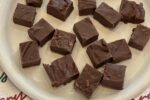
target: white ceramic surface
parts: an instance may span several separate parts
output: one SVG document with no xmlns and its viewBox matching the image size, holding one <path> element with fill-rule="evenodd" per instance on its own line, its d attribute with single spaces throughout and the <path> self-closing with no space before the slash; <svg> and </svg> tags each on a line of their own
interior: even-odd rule
<svg viewBox="0 0 150 100">
<path fill-rule="evenodd" d="M 30 39 L 27 33 L 28 28 L 18 25 L 14 24 L 12 20 L 13 13 L 17 3 L 18 2 L 24 3 L 25 0 L 0 0 L 0 61 L 2 69 L 6 72 L 10 79 L 16 86 L 18 88 L 32 98 L 36 100 L 85 100 L 86 98 L 77 92 L 73 88 L 73 81 L 65 86 L 62 86 L 58 88 L 52 88 L 49 79 L 42 66 L 42 65 L 29 68 L 23 70 L 20 63 L 19 51 L 18 47 L 20 42 L 24 42 Z M 118 91 L 99 86 L 94 93 L 91 100 L 128 100 L 135 97 L 140 93 L 144 91 L 150 84 L 150 55 L 150 41 L 142 52 L 141 52 L 131 48 L 132 54 L 133 54 L 132 59 L 119 63 L 126 65 L 127 69 L 125 79 L 124 88 L 122 91 Z M 74 23 L 86 17 L 86 16 L 82 17 L 78 16 L 77 0 L 73 0 L 75 9 L 68 18 L 66 22 L 63 22 L 54 18 L 46 13 L 46 6 L 49 0 L 44 0 L 44 2 L 41 9 L 37 9 L 37 14 L 35 22 L 37 22 L 40 18 L 44 18 L 51 24 L 55 27 L 69 32 L 73 32 L 72 29 Z M 98 39 L 104 38 L 108 42 L 114 41 L 118 39 L 124 38 L 128 41 L 132 32 L 132 29 L 137 25 L 129 24 L 119 23 L 115 29 L 111 30 L 103 26 L 93 19 L 92 16 L 89 16 L 96 27 L 100 35 Z M 73 51 L 72 55 L 80 71 L 81 72 L 85 64 L 88 63 L 92 65 L 85 51 L 86 48 L 82 48 L 78 40 Z M 42 59 L 42 63 L 49 63 L 62 56 L 57 54 L 50 51 L 49 46 L 49 41 L 44 47 L 40 48 L 40 54 Z M 146 20 L 143 24 L 150 27 L 150 7 L 149 9 L 150 1 L 148 0 L 135 0 L 136 2 L 140 1 L 144 3 L 144 7 L 146 11 Z M 121 0 L 101 0 L 97 0 L 98 5 L 103 1 L 104 1 L 110 5 L 118 11 Z"/>
</svg>

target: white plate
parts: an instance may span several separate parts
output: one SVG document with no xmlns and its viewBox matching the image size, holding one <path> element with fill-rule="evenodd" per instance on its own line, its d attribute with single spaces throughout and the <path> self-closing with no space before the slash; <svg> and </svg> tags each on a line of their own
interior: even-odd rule
<svg viewBox="0 0 150 100">
<path fill-rule="evenodd" d="M 49 79 L 42 66 L 42 65 L 25 69 L 22 69 L 20 62 L 19 51 L 18 47 L 20 42 L 24 42 L 30 40 L 27 33 L 28 28 L 21 26 L 13 24 L 12 18 L 17 2 L 22 2 L 26 0 L 0 0 L 0 18 L 1 22 L 0 27 L 0 56 L 1 66 L 5 72 L 6 72 L 10 79 L 17 87 L 28 95 L 36 100 L 52 100 L 56 99 L 73 100 L 82 100 L 86 99 L 80 94 L 73 89 L 73 81 L 65 86 L 62 86 L 58 88 L 52 88 Z M 121 63 L 127 66 L 127 69 L 125 79 L 124 88 L 122 91 L 118 91 L 99 86 L 94 93 L 91 99 L 92 100 L 100 99 L 105 100 L 112 100 L 112 98 L 118 100 L 129 99 L 133 98 L 147 88 L 150 83 L 150 67 L 149 63 L 150 55 L 149 51 L 150 49 L 150 41 L 146 46 L 142 53 L 141 52 L 131 48 L 132 53 L 133 55 L 132 59 L 125 61 Z M 43 3 L 42 8 L 37 10 L 37 14 L 35 22 L 37 22 L 40 18 L 44 18 L 51 24 L 55 27 L 69 32 L 73 32 L 72 29 L 74 23 L 86 17 L 79 17 L 78 14 L 77 4 L 77 0 L 74 0 L 74 4 L 75 8 L 69 17 L 66 22 L 60 21 L 51 16 L 46 14 L 46 6 L 49 0 L 44 0 L 44 5 Z M 115 29 L 111 30 L 104 27 L 92 18 L 92 16 L 89 16 L 96 27 L 100 35 L 99 38 L 104 38 L 108 42 L 114 41 L 118 39 L 124 38 L 128 41 L 132 32 L 132 29 L 137 26 L 133 24 L 128 24 L 120 23 Z M 78 40 L 74 49 L 72 55 L 81 73 L 81 71 L 86 63 L 92 64 L 91 63 L 87 55 L 86 56 L 85 48 L 82 48 Z M 49 48 L 49 42 L 42 48 L 40 48 L 40 54 L 42 59 L 42 63 L 49 63 L 62 56 L 55 53 L 52 53 Z M 146 20 L 143 24 L 150 27 L 150 8 L 149 10 L 150 0 L 136 0 L 136 3 L 140 1 L 144 3 L 144 7 L 146 11 Z M 110 5 L 118 11 L 121 0 L 101 0 L 97 0 L 98 5 L 103 1 L 104 1 Z"/>
</svg>

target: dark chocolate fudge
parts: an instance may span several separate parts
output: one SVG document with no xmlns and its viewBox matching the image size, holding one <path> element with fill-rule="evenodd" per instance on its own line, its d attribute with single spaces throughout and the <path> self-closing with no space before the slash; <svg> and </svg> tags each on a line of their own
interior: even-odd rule
<svg viewBox="0 0 150 100">
<path fill-rule="evenodd" d="M 43 2 L 43 0 L 26 0 L 26 4 L 30 6 L 37 7 L 41 7 L 41 6 Z"/>
<path fill-rule="evenodd" d="M 133 29 L 133 32 L 130 39 L 128 44 L 132 47 L 138 49 L 139 50 L 143 50 L 148 41 L 150 37 L 150 28 L 147 27 L 142 25 L 138 25 L 137 27 Z"/>
<path fill-rule="evenodd" d="M 22 43 L 20 45 L 20 52 L 21 60 L 23 68 L 29 67 L 32 66 L 39 65 L 41 61 L 41 59 L 39 55 L 38 44 L 34 41 L 30 41 Z"/>
<path fill-rule="evenodd" d="M 54 31 L 55 30 L 46 20 L 42 19 L 41 20 L 31 27 L 28 31 L 29 37 L 34 40 L 38 42 L 37 43 L 41 46 L 42 46 L 48 41 L 52 38 Z"/>
<path fill-rule="evenodd" d="M 102 39 L 100 40 L 95 42 L 90 45 L 87 49 L 87 53 L 89 57 L 95 68 L 101 67 L 102 65 L 110 61 L 112 57 L 112 56 L 109 50 L 107 43 Z"/>
<path fill-rule="evenodd" d="M 103 78 L 101 82 L 102 85 L 107 87 L 119 90 L 123 89 L 124 80 L 126 68 L 126 66 L 122 65 L 117 65 L 108 63 L 108 64 L 105 65 L 104 74 Z"/>
<path fill-rule="evenodd" d="M 82 20 L 74 24 L 74 25 L 73 29 L 77 36 L 80 42 L 83 47 L 97 40 L 98 39 L 98 35 L 99 35 L 95 27 L 89 18 L 86 18 Z"/>
<path fill-rule="evenodd" d="M 95 19 L 105 26 L 110 28 L 114 28 L 119 22 L 121 20 L 121 16 L 120 13 L 119 13 L 105 3 L 104 2 L 95 10 L 94 17 Z"/>
<path fill-rule="evenodd" d="M 142 3 L 138 4 L 137 5 L 135 1 L 122 0 L 122 2 L 120 8 L 120 12 L 122 16 L 122 21 L 126 23 L 130 22 L 131 23 L 135 23 L 136 24 L 144 22 L 145 15 L 145 11 L 143 7 L 143 4 Z"/>
<path fill-rule="evenodd" d="M 73 4 L 74 3 L 70 0 L 50 0 L 47 6 L 47 13 L 63 21 L 65 21 L 70 14 L 73 10 L 74 9 Z"/>
<path fill-rule="evenodd" d="M 96 8 L 96 0 L 78 0 L 78 4 L 79 14 L 80 16 L 85 15 L 93 14 Z"/>
<path fill-rule="evenodd" d="M 74 34 L 59 30 L 56 30 L 52 39 L 50 47 L 52 51 L 65 55 L 71 53 L 75 44 L 76 40 L 76 36 Z"/>
<path fill-rule="evenodd" d="M 112 61 L 113 63 L 117 63 L 131 58 L 132 55 L 127 43 L 125 39 L 122 39 L 118 40 L 108 44 L 108 46 L 112 55 Z"/>
<path fill-rule="evenodd" d="M 67 55 L 63 57 L 56 60 L 51 63 L 51 65 L 45 64 L 43 65 L 45 69 L 45 71 L 46 71 L 48 75 L 50 80 L 51 80 L 51 83 L 53 87 L 57 87 L 64 84 L 64 85 L 73 80 L 77 78 L 79 74 L 79 72 L 76 66 L 76 65 L 73 60 L 71 56 L 72 55 Z"/>
<path fill-rule="evenodd" d="M 81 74 L 78 79 L 77 78 L 74 84 L 74 88 L 78 91 L 79 91 L 85 96 L 88 98 L 90 98 L 93 93 L 97 87 L 98 87 L 102 77 L 102 74 L 100 72 L 93 68 L 89 65 L 87 64 L 83 70 Z"/>
<path fill-rule="evenodd" d="M 18 3 L 14 13 L 13 19 L 14 23 L 25 26 L 30 27 L 33 25 L 36 13 L 36 8 L 29 6 L 28 6 Z"/>
</svg>

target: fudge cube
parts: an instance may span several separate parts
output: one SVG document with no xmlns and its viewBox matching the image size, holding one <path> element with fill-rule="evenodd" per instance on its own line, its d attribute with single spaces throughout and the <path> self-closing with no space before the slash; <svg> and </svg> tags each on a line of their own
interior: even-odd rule
<svg viewBox="0 0 150 100">
<path fill-rule="evenodd" d="M 104 2 L 95 10 L 94 17 L 95 19 L 105 26 L 110 28 L 114 28 L 119 22 L 121 20 L 121 16 L 120 13 L 119 13 L 116 11 L 111 7 L 105 3 Z"/>
<path fill-rule="evenodd" d="M 48 41 L 52 38 L 53 34 L 55 29 L 45 20 L 42 18 L 41 20 L 31 27 L 28 31 L 29 37 L 34 40 L 38 42 L 37 43 L 41 46 L 42 46 Z"/>
<path fill-rule="evenodd" d="M 108 63 L 108 64 L 105 65 L 104 74 L 103 78 L 101 82 L 102 85 L 113 89 L 122 90 L 123 88 L 125 74 L 126 68 L 126 66 L 122 65 L 117 65 Z"/>
<path fill-rule="evenodd" d="M 96 8 L 96 0 L 78 0 L 78 4 L 79 14 L 80 16 L 85 15 L 89 15 L 94 13 Z"/>
<path fill-rule="evenodd" d="M 109 49 L 112 55 L 112 62 L 114 63 L 118 63 L 125 60 L 130 59 L 132 56 L 131 52 L 127 43 L 125 39 L 122 39 L 115 41 L 108 44 Z"/>
<path fill-rule="evenodd" d="M 145 15 L 145 11 L 143 7 L 143 4 L 142 3 L 138 4 L 134 1 L 122 0 L 120 8 L 120 13 L 122 16 L 122 21 L 125 23 L 130 23 L 128 22 L 138 24 L 144 22 Z"/>
<path fill-rule="evenodd" d="M 51 42 L 51 45 L 50 46 L 51 50 L 60 54 L 66 55 L 71 53 L 75 44 L 76 40 L 76 36 L 74 34 L 70 33 L 60 30 L 57 29 L 55 32 Z"/>
<path fill-rule="evenodd" d="M 82 20 L 74 24 L 74 25 L 73 29 L 77 36 L 80 42 L 83 47 L 97 40 L 98 39 L 98 35 L 99 35 L 95 27 L 89 18 L 86 18 Z"/>
<path fill-rule="evenodd" d="M 36 8 L 29 6 L 28 6 L 18 3 L 14 13 L 13 19 L 14 23 L 28 27 L 31 27 L 33 25 L 35 18 L 36 12 Z"/>
<path fill-rule="evenodd" d="M 26 0 L 26 4 L 30 6 L 37 7 L 41 7 L 41 6 L 43 2 L 43 0 Z"/>
<path fill-rule="evenodd" d="M 100 82 L 102 78 L 102 76 L 101 72 L 100 72 L 93 68 L 89 65 L 87 64 L 78 78 L 78 80 L 77 78 L 74 84 L 74 86 L 75 90 L 80 91 L 85 97 L 90 98 L 93 93 L 97 87 L 98 87 Z"/>
<path fill-rule="evenodd" d="M 150 37 L 150 28 L 147 27 L 142 25 L 138 25 L 137 27 L 133 29 L 133 32 L 130 39 L 128 44 L 132 47 L 138 49 L 139 50 L 143 50 L 148 41 Z"/>
<path fill-rule="evenodd" d="M 95 42 L 90 45 L 87 49 L 87 53 L 89 57 L 95 68 L 101 67 L 101 66 L 110 61 L 111 61 L 112 56 L 109 50 L 107 43 L 102 39 L 100 40 Z"/>
<path fill-rule="evenodd" d="M 37 65 L 39 65 L 41 61 L 41 59 L 39 55 L 39 53 L 38 44 L 34 41 L 30 41 L 26 42 L 20 43 L 20 51 L 21 61 L 23 68 L 29 67 Z"/>
<path fill-rule="evenodd" d="M 73 80 L 77 78 L 79 74 L 79 72 L 76 66 L 76 65 L 73 60 L 71 56 L 72 55 L 67 55 L 63 57 L 56 60 L 51 63 L 51 65 L 45 64 L 43 65 L 45 69 L 45 71 L 46 71 L 48 75 L 50 80 L 51 80 L 51 83 L 53 87 L 57 87 L 61 85 L 64 85 Z"/>
<path fill-rule="evenodd" d="M 65 21 L 69 15 L 70 15 L 74 8 L 73 6 L 73 2 L 70 0 L 50 0 L 47 6 L 47 13 L 63 21 Z"/>
</svg>

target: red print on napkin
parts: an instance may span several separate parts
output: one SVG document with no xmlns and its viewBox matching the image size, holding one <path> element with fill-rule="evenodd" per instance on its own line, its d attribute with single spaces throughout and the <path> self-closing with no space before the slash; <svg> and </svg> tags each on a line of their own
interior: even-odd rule
<svg viewBox="0 0 150 100">
<path fill-rule="evenodd" d="M 27 99 L 27 95 L 23 94 L 23 92 L 18 93 L 20 94 L 15 94 L 14 96 L 10 96 L 5 98 L 0 98 L 0 100 L 25 100 L 26 97 Z"/>
<path fill-rule="evenodd" d="M 142 96 L 139 97 L 139 100 L 150 100 L 150 92 L 149 94 Z"/>
</svg>

